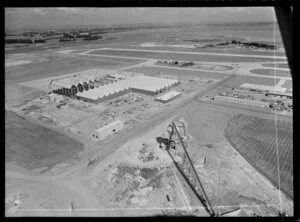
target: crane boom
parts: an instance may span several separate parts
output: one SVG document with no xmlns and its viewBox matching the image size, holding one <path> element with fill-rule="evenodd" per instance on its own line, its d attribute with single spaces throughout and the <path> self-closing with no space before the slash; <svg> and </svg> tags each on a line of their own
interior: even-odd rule
<svg viewBox="0 0 300 222">
<path fill-rule="evenodd" d="M 179 139 L 181 144 L 184 151 L 185 157 L 187 157 L 188 163 L 188 165 L 191 169 L 193 173 L 195 178 L 196 178 L 196 184 L 198 181 L 199 186 L 203 195 L 200 196 L 203 196 L 205 201 L 205 204 L 211 216 L 215 216 L 215 213 L 205 192 L 203 186 L 195 169 L 191 159 L 187 151 L 180 135 L 174 122 L 172 122 L 172 128 L 176 130 L 175 131 Z M 169 142 L 172 136 L 173 132 L 169 134 L 170 135 Z M 197 189 L 198 188 L 194 189 L 197 190 Z M 174 131 L 173 129 L 172 131 Z"/>
</svg>

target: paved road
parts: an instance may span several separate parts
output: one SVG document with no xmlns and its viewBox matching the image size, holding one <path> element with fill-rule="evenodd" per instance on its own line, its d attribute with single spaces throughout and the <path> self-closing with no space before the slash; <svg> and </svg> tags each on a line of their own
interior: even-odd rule
<svg viewBox="0 0 300 222">
<path fill-rule="evenodd" d="M 125 70 L 137 67 L 158 67 L 162 68 L 175 69 L 185 71 L 197 71 L 210 72 L 222 75 L 234 74 L 244 76 L 258 77 L 274 79 L 274 78 L 279 79 L 293 80 L 292 79 L 291 77 L 284 76 L 280 76 L 280 74 L 277 75 L 279 76 L 267 75 L 263 75 L 251 73 L 250 70 L 262 68 L 266 68 L 261 65 L 263 63 L 253 62 L 238 63 L 238 67 L 234 68 L 234 70 L 223 71 L 207 70 L 202 70 L 193 68 L 181 67 L 175 67 L 160 65 L 155 64 L 157 60 L 156 59 L 148 58 L 144 58 L 142 59 L 147 61 L 143 62 L 129 66 L 121 68 L 122 70 L 127 69 Z M 128 59 L 136 59 L 141 60 L 141 58 L 137 57 L 122 56 L 106 55 L 90 54 L 88 53 L 97 49 L 92 49 L 94 50 L 90 50 L 80 53 L 73 53 L 71 52 L 68 54 L 81 55 L 97 57 L 123 58 Z M 208 64 L 206 63 L 217 65 L 228 65 L 228 63 L 210 62 L 202 62 L 206 64 Z M 290 69 L 281 68 L 277 68 L 275 70 L 283 71 L 287 71 Z M 225 54 L 229 56 L 231 54 Z M 167 51 L 170 52 L 174 52 L 172 51 Z M 207 53 L 202 53 L 205 54 Z M 218 55 L 220 54 L 215 54 Z"/>
<path fill-rule="evenodd" d="M 89 50 L 86 52 L 84 53 L 89 53 L 94 51 L 103 50 L 125 51 L 146 52 L 167 53 L 182 54 L 204 55 L 209 55 L 224 56 L 228 56 L 232 57 L 233 55 L 236 57 L 242 57 L 261 58 L 282 59 L 287 59 L 287 57 L 285 56 L 276 56 L 258 55 L 253 55 L 237 54 L 219 53 L 201 52 L 184 52 L 178 51 L 160 50 L 154 50 L 136 49 L 117 48 L 98 48 L 100 49 L 95 49 Z"/>
</svg>

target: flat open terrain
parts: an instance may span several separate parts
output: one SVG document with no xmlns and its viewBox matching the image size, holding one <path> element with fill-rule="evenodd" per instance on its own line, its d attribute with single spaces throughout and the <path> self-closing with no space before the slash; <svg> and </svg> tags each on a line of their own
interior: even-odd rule
<svg viewBox="0 0 300 222">
<path fill-rule="evenodd" d="M 293 131 L 291 122 L 277 121 L 277 125 L 274 120 L 269 120 L 241 114 L 235 116 L 229 121 L 227 126 L 225 129 L 225 136 L 231 144 L 246 160 L 278 187 L 280 182 L 281 189 L 291 198 L 293 198 Z M 280 181 L 279 179 L 277 159 L 277 149 L 278 149 L 280 176 Z"/>
<path fill-rule="evenodd" d="M 168 68 L 154 67 L 135 67 L 133 68 L 127 69 L 124 71 L 134 72 L 143 73 L 147 75 L 160 75 L 160 73 L 168 75 L 174 75 L 179 77 L 184 75 L 185 76 L 197 77 L 201 78 L 214 79 L 222 79 L 230 76 L 229 74 L 217 73 L 212 72 L 198 71 L 184 70 Z"/>
<path fill-rule="evenodd" d="M 82 144 L 59 133 L 32 123 L 6 110 L 5 117 L 5 159 L 6 163 L 12 163 L 26 168 L 31 169 L 54 165 L 67 160 L 71 158 L 83 149 Z"/>
<path fill-rule="evenodd" d="M 293 88 L 292 81 L 290 80 L 286 80 L 284 84 L 281 86 L 284 88 L 292 89 Z"/>
<path fill-rule="evenodd" d="M 285 68 L 289 68 L 289 65 L 286 63 L 274 63 L 276 64 L 270 63 L 265 63 L 267 64 L 262 64 L 262 66 L 269 67 Z"/>
<path fill-rule="evenodd" d="M 76 69 L 80 70 L 88 69 L 85 67 L 106 67 L 118 65 L 118 62 L 106 61 L 101 61 L 101 59 L 92 59 L 70 58 L 64 58 L 62 59 L 44 62 L 41 62 L 37 64 L 29 64 L 11 67 L 5 71 L 5 80 L 13 83 L 17 83 L 43 78 L 62 75 L 65 74 L 66 70 L 72 70 Z"/>
<path fill-rule="evenodd" d="M 159 50 L 168 50 L 184 52 L 201 52 L 220 53 L 238 54 L 257 55 L 263 55 L 274 56 L 274 52 L 272 51 L 261 51 L 255 50 L 251 51 L 246 49 L 240 48 L 231 48 L 233 49 L 227 48 L 223 48 L 225 49 L 219 48 L 188 48 L 173 46 L 171 44 L 168 46 L 154 46 L 148 47 L 137 45 L 130 45 L 126 46 L 126 48 L 131 49 L 137 49 L 154 50 L 152 51 Z M 287 55 L 283 52 L 275 52 L 275 56 L 285 56 Z M 113 48 L 116 46 L 109 46 Z"/>
<path fill-rule="evenodd" d="M 263 85 L 274 86 L 278 83 L 279 79 L 266 78 L 260 77 L 254 77 L 256 78 L 249 76 L 236 76 L 232 78 L 231 77 L 230 81 L 225 82 L 222 86 L 231 88 L 234 87 L 238 87 L 242 84 L 245 83 L 258 84 Z"/>
<path fill-rule="evenodd" d="M 146 58 L 160 59 L 167 60 L 173 60 L 194 61 L 205 61 L 226 62 L 234 62 L 232 61 L 239 62 L 270 62 L 275 60 L 272 58 L 257 58 L 253 57 L 251 58 L 234 56 L 233 60 L 233 55 L 231 56 L 206 55 L 201 55 L 183 54 L 163 53 L 144 51 L 132 51 L 104 50 L 96 50 L 89 53 L 91 54 L 104 55 L 123 56 L 127 57 Z M 286 60 L 280 59 L 276 59 L 276 61 L 284 61 Z"/>
<path fill-rule="evenodd" d="M 251 72 L 251 73 L 263 75 L 270 75 L 275 77 L 276 76 L 282 76 L 291 77 L 291 73 L 288 71 L 279 70 L 269 69 L 254 69 L 249 71 Z"/>
</svg>

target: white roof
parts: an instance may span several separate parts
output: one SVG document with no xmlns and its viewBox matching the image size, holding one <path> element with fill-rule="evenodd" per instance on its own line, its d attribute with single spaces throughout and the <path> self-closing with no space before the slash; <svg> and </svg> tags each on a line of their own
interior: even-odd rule
<svg viewBox="0 0 300 222">
<path fill-rule="evenodd" d="M 97 97 L 102 98 L 103 96 L 107 96 L 110 94 L 115 93 L 118 91 L 123 91 L 127 89 L 129 89 L 130 86 L 128 82 L 122 81 L 121 81 L 114 83 L 105 85 L 101 87 L 97 88 L 91 89 L 88 91 L 79 92 L 75 95 L 82 97 L 87 98 L 94 100 L 96 100 L 99 98 Z"/>
<path fill-rule="evenodd" d="M 167 93 L 156 98 L 156 99 L 164 101 L 166 101 L 176 96 L 181 94 L 181 92 L 173 91 L 171 91 Z"/>
<path fill-rule="evenodd" d="M 124 78 L 124 75 L 120 74 L 109 74 L 109 77 L 118 78 Z"/>
<path fill-rule="evenodd" d="M 174 80 L 162 78 L 153 77 L 145 76 L 136 76 L 134 77 L 129 78 L 114 83 L 105 85 L 98 88 L 91 89 L 88 91 L 79 92 L 75 95 L 82 97 L 88 98 L 93 100 L 97 100 L 99 96 L 101 99 L 103 96 L 115 93 L 126 90 L 130 88 L 138 89 L 143 90 L 154 92 L 179 82 L 178 80 Z"/>
<path fill-rule="evenodd" d="M 214 97 L 216 98 L 214 99 L 228 100 L 240 102 L 251 104 L 264 105 L 268 105 L 268 103 L 267 102 L 252 100 L 243 99 L 232 97 L 218 95 Z"/>
<path fill-rule="evenodd" d="M 122 124 L 123 126 L 123 122 L 120 120 L 116 120 L 106 125 L 95 130 L 97 132 L 101 132 L 106 130 L 109 129 L 109 128 L 119 124 Z"/>
<path fill-rule="evenodd" d="M 132 88 L 149 91 L 154 92 L 163 89 L 163 88 L 174 84 L 178 82 L 178 80 L 174 80 L 163 78 L 154 77 L 146 76 L 137 76 L 132 78 L 131 87 Z"/>
</svg>

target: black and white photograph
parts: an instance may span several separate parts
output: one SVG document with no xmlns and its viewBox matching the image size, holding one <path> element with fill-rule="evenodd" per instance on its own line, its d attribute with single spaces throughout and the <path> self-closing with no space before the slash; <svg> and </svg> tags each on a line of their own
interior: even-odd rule
<svg viewBox="0 0 300 222">
<path fill-rule="evenodd" d="M 293 133 L 292 28 L 290 24 L 292 7 L 160 7 L 4 7 L 5 51 L 5 217 L 202 217 L 294 217 L 294 175 Z"/>
</svg>

